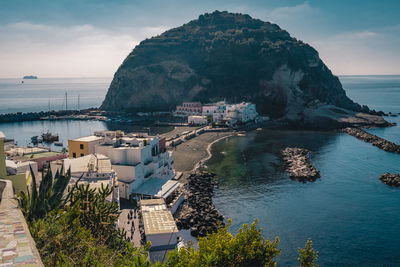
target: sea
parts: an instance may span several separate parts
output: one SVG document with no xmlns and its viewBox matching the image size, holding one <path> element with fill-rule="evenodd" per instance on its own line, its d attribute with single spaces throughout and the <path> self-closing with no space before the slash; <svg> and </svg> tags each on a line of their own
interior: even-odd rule
<svg viewBox="0 0 400 267">
<path fill-rule="evenodd" d="M 319 252 L 318 263 L 322 266 L 400 266 L 400 188 L 392 188 L 382 183 L 378 178 L 385 172 L 400 173 L 400 155 L 383 151 L 369 144 L 343 133 L 300 131 L 263 130 L 248 133 L 243 137 L 234 137 L 216 144 L 212 149 L 213 156 L 207 163 L 208 169 L 216 173 L 219 184 L 213 202 L 226 218 L 232 218 L 231 232 L 235 233 L 244 224 L 251 224 L 256 218 L 266 239 L 272 240 L 279 236 L 282 252 L 278 260 L 278 266 L 298 266 L 298 249 L 303 246 L 309 237 L 313 241 L 313 248 Z M 359 103 L 365 104 L 374 109 L 398 114 L 400 110 L 400 76 L 342 76 L 340 79 L 349 97 Z M 286 147 L 303 147 L 312 151 L 312 161 L 321 174 L 321 178 L 314 182 L 302 183 L 291 180 L 282 166 L 279 151 Z M 400 117 L 386 117 L 389 121 L 398 123 L 395 127 L 367 130 L 400 145 Z"/>
<path fill-rule="evenodd" d="M 218 183 L 213 202 L 226 218 L 232 218 L 231 231 L 234 235 L 243 224 L 251 224 L 256 218 L 265 238 L 271 240 L 279 236 L 282 252 L 278 259 L 279 266 L 298 266 L 298 248 L 303 247 L 308 238 L 312 239 L 314 249 L 319 252 L 318 263 L 322 266 L 400 266 L 400 189 L 390 187 L 380 182 L 379 176 L 385 172 L 400 173 L 400 155 L 386 152 L 343 133 L 306 131 L 261 130 L 250 132 L 241 137 L 233 137 L 218 143 L 212 147 L 213 157 L 206 163 L 209 170 L 216 172 Z M 67 92 L 67 103 L 70 108 L 78 108 L 78 97 L 80 108 L 99 106 L 106 94 L 111 78 L 74 78 L 42 79 L 25 81 L 22 85 L 21 79 L 0 79 L 0 113 L 38 111 L 52 109 L 60 109 L 65 106 L 65 92 Z M 65 147 L 69 139 L 91 134 L 95 130 L 121 129 L 126 131 L 147 130 L 152 134 L 166 132 L 172 128 L 156 127 L 145 128 L 139 125 L 125 125 L 94 121 L 36 121 L 34 122 L 0 123 L 0 129 L 10 138 L 14 138 L 19 145 L 29 145 L 30 137 L 48 130 L 59 135 Z M 339 76 L 348 96 L 356 102 L 367 105 L 373 109 L 396 113 L 400 113 L 400 76 Z M 291 180 L 283 167 L 278 151 L 289 146 L 305 147 L 312 151 L 312 161 L 321 173 L 321 178 L 314 182 L 302 183 Z M 392 122 L 397 122 L 398 126 L 367 130 L 372 133 L 400 144 L 400 117 L 385 117 Z"/>
<path fill-rule="evenodd" d="M 86 108 L 99 107 L 104 99 L 112 79 L 106 77 L 104 78 L 48 78 L 30 79 L 0 78 L 0 114 L 23 112 L 32 112 L 69 109 L 82 109 Z M 174 127 L 160 126 L 153 126 L 131 125 L 108 122 L 97 121 L 62 120 L 54 120 L 50 121 L 32 121 L 5 123 L 0 123 L 0 131 L 3 131 L 7 138 L 12 138 L 19 146 L 31 146 L 31 136 L 38 136 L 48 131 L 59 136 L 59 140 L 64 146 L 55 146 L 54 143 L 47 143 L 39 144 L 56 151 L 60 151 L 68 145 L 68 140 L 92 134 L 94 131 L 111 130 L 122 130 L 128 132 L 142 131 L 151 134 L 160 134 L 170 131 Z"/>
</svg>

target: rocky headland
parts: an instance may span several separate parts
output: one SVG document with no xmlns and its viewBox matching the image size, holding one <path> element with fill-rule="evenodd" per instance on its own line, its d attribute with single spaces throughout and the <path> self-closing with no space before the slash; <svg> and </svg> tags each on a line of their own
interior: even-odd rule
<svg viewBox="0 0 400 267">
<path fill-rule="evenodd" d="M 313 165 L 310 159 L 310 151 L 304 148 L 288 148 L 283 149 L 281 153 L 283 158 L 287 165 L 287 169 L 290 175 L 290 178 L 297 180 L 301 182 L 314 181 L 320 177 L 320 173 Z"/>
<path fill-rule="evenodd" d="M 207 103 L 225 99 L 229 102 L 249 101 L 255 103 L 259 113 L 294 126 L 321 129 L 334 129 L 352 126 L 382 127 L 391 125 L 381 117 L 382 112 L 371 111 L 368 107 L 359 105 L 348 98 L 339 80 L 321 60 L 317 51 L 309 45 L 290 36 L 288 32 L 282 29 L 278 25 L 252 18 L 248 15 L 216 11 L 212 13 L 207 13 L 181 26 L 167 31 L 162 34 L 143 41 L 133 49 L 116 72 L 100 109 L 111 111 L 141 111 L 172 110 L 184 101 L 197 101 Z"/>
<path fill-rule="evenodd" d="M 380 176 L 380 180 L 384 183 L 390 186 L 399 187 L 400 187 L 400 174 L 396 174 L 384 173 L 384 174 Z"/>
<path fill-rule="evenodd" d="M 344 129 L 345 132 L 350 135 L 365 142 L 371 143 L 373 145 L 388 152 L 396 153 L 400 153 L 400 145 L 398 145 L 392 142 L 367 132 L 358 128 L 351 128 L 349 127 Z"/>
<path fill-rule="evenodd" d="M 208 233 L 216 232 L 218 225 L 224 225 L 224 218 L 214 206 L 212 199 L 214 192 L 214 187 L 217 183 L 214 179 L 214 174 L 203 172 L 196 172 L 198 173 L 193 173 L 187 178 L 185 202 L 181 208 L 176 219 L 176 223 L 179 229 L 190 229 L 191 235 L 197 237 L 204 236 Z"/>
</svg>

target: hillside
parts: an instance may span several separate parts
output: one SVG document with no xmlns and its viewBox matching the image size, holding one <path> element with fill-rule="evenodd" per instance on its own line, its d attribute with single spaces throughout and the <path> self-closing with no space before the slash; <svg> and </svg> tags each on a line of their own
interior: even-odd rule
<svg viewBox="0 0 400 267">
<path fill-rule="evenodd" d="M 321 122 L 321 116 L 312 112 L 328 105 L 330 112 L 324 112 L 322 122 L 338 121 L 337 116 L 346 118 L 346 113 L 354 115 L 361 111 L 369 112 L 368 108 L 355 103 L 347 97 L 338 78 L 332 74 L 328 67 L 323 63 L 315 49 L 299 40 L 291 37 L 289 33 L 281 29 L 278 25 L 252 18 L 248 15 L 216 11 L 210 14 L 199 15 L 199 18 L 181 26 L 167 31 L 160 35 L 143 41 L 129 54 L 115 74 L 106 97 L 101 108 L 107 110 L 144 111 L 171 110 L 183 101 L 200 101 L 204 103 L 225 99 L 230 102 L 249 101 L 256 103 L 259 113 L 275 118 L 280 118 L 299 124 L 312 124 L 316 119 Z M 373 116 L 373 124 L 384 125 L 385 121 L 379 117 Z M 335 107 L 346 109 L 344 113 Z M 367 119 L 364 124 L 371 124 Z M 325 115 L 334 112 L 333 116 Z"/>
</svg>

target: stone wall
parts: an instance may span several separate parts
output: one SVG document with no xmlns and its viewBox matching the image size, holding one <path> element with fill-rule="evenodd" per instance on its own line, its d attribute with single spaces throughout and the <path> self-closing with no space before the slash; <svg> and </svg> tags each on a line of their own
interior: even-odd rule
<svg viewBox="0 0 400 267">
<path fill-rule="evenodd" d="M 18 206 L 18 203 L 14 196 L 14 193 L 11 181 L 0 179 L 0 186 L 4 187 L 1 198 L 0 207 L 0 266 L 43 266 L 37 249 L 34 241 L 30 234 L 28 226 L 22 213 Z"/>
</svg>

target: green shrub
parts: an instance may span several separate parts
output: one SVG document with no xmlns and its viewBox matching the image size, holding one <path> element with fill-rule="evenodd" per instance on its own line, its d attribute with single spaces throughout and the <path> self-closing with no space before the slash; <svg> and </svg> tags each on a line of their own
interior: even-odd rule
<svg viewBox="0 0 400 267">
<path fill-rule="evenodd" d="M 312 243 L 311 239 L 308 239 L 304 248 L 299 248 L 299 256 L 298 260 L 300 263 L 302 267 L 317 267 L 320 265 L 315 264 L 318 258 L 318 251 L 314 251 L 314 250 L 312 247 Z"/>
<path fill-rule="evenodd" d="M 257 225 L 258 221 L 256 220 L 249 226 L 245 223 L 239 230 L 235 237 L 228 231 L 232 221 L 229 220 L 227 226 L 219 229 L 217 232 L 199 239 L 197 251 L 191 246 L 170 252 L 165 266 L 254 266 L 276 266 L 275 258 L 280 255 L 280 249 L 278 249 L 279 239 L 277 238 L 273 241 L 265 240 L 262 235 L 262 229 L 257 229 Z"/>
</svg>

